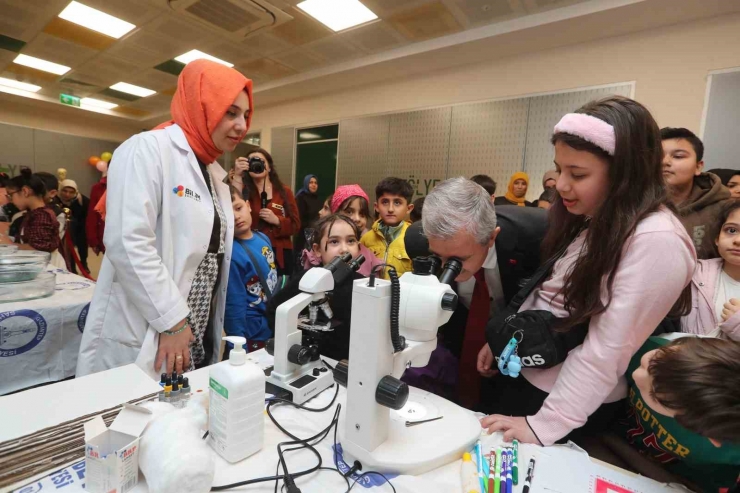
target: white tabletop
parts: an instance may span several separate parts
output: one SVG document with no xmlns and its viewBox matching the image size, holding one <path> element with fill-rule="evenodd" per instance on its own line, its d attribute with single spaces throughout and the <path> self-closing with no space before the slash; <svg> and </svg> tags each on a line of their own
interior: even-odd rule
<svg viewBox="0 0 740 493">
<path fill-rule="evenodd" d="M 150 393 L 159 389 L 157 382 L 140 380 L 143 374 L 134 364 L 103 373 L 49 386 L 0 399 L 0 437 L 16 436 L 69 419 L 77 410 L 77 416 L 101 410 Z M 530 457 L 537 457 L 537 474 L 530 493 L 593 493 L 596 485 L 611 484 L 633 493 L 663 493 L 681 490 L 646 479 L 618 469 L 591 461 L 584 451 L 567 446 L 543 447 L 521 444 L 519 460 L 520 474 L 524 474 Z M 216 463 L 215 486 L 256 478 L 274 475 L 278 459 L 276 448 L 278 443 L 290 440 L 265 416 L 264 446 L 260 452 L 236 464 L 229 464 L 214 452 Z M 460 460 L 419 476 L 390 477 L 397 492 L 457 493 L 462 491 L 460 480 Z M 346 392 L 340 387 L 337 403 L 324 413 L 311 413 L 288 406 L 272 406 L 273 414 L 281 425 L 299 437 L 309 437 L 329 425 L 337 404 L 344 406 Z M 65 493 L 84 493 L 84 461 L 49 476 L 25 481 L 9 490 L 23 493 L 50 490 Z M 346 492 L 346 484 L 336 472 L 320 471 L 298 479 L 296 483 L 304 493 Z M 316 463 L 315 455 L 305 450 L 286 455 L 289 471 L 294 472 L 313 467 Z M 204 368 L 187 374 L 194 395 L 207 393 L 209 368 Z M 39 400 L 61 404 L 45 408 L 32 423 L 13 431 L 26 417 L 22 410 L 39 404 Z M 333 433 L 316 446 L 326 467 L 333 467 Z M 310 407 L 320 408 L 328 404 L 336 391 L 332 387 L 306 403 Z M 272 364 L 272 358 L 262 350 L 248 355 L 249 359 L 264 369 Z M 104 389 L 124 389 L 109 383 L 123 378 L 135 383 L 128 392 L 118 394 L 119 399 Z M 502 444 L 500 434 L 489 436 L 482 432 L 483 451 Z M 273 492 L 273 482 L 234 489 L 229 491 Z M 133 489 L 132 493 L 148 493 L 145 479 L 141 476 L 139 484 Z M 391 491 L 387 484 L 372 489 L 379 492 Z M 524 487 L 522 478 L 513 492 L 520 493 Z M 75 395 L 83 397 L 75 409 Z"/>
<path fill-rule="evenodd" d="M 95 287 L 94 282 L 61 269 L 48 270 L 56 274 L 56 290 L 52 297 L 19 302 L 0 303 L 0 395 L 43 383 L 58 381 L 74 375 L 83 331 Z"/>
</svg>

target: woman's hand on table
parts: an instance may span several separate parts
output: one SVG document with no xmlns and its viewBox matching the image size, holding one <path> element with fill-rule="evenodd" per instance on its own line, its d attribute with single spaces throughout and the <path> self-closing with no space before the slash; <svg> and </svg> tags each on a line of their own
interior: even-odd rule
<svg viewBox="0 0 740 493">
<path fill-rule="evenodd" d="M 515 439 L 522 443 L 529 443 L 538 445 L 542 445 L 528 424 L 525 417 L 515 417 L 499 415 L 492 415 L 482 418 L 480 421 L 482 427 L 487 429 L 489 433 L 493 433 L 497 431 L 503 432 L 504 436 L 504 441 L 509 442 Z"/>
<path fill-rule="evenodd" d="M 160 372 L 163 363 L 166 363 L 166 372 L 171 374 L 174 370 L 178 373 L 182 373 L 190 367 L 190 345 L 195 339 L 189 324 L 183 330 L 176 334 L 160 334 L 159 339 L 159 345 L 155 361 L 155 372 Z M 183 320 L 169 330 L 176 331 L 187 321 Z"/>
</svg>

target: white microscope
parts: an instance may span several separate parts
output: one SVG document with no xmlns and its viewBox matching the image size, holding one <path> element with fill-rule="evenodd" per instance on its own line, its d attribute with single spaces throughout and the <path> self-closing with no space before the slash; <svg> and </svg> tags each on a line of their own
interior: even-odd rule
<svg viewBox="0 0 740 493">
<path fill-rule="evenodd" d="M 327 292 L 333 291 L 335 283 L 339 283 L 358 269 L 365 259 L 362 255 L 353 260 L 348 253 L 336 258 L 326 266 L 311 268 L 301 279 L 299 288 L 302 292 L 279 306 L 276 311 L 274 347 L 267 350 L 274 356 L 274 367 L 271 373 L 266 379 L 266 392 L 279 395 L 286 391 L 289 399 L 298 404 L 302 404 L 334 384 L 332 374 L 321 361 L 318 347 L 314 345 L 305 346 L 302 339 L 303 332 L 298 328 L 298 317 L 305 308 L 309 306 L 310 318 L 315 318 L 319 310 L 330 311 L 326 296 Z"/>
<path fill-rule="evenodd" d="M 409 386 L 399 380 L 407 368 L 427 366 L 432 351 L 436 348 L 438 328 L 449 320 L 457 305 L 457 296 L 448 284 L 460 273 L 461 262 L 450 258 L 438 279 L 434 274 L 441 263 L 437 257 L 423 257 L 414 259 L 414 270 L 390 281 L 379 279 L 361 279 L 354 282 L 349 360 L 349 366 L 341 361 L 334 372 L 336 381 L 347 387 L 346 410 L 340 424 L 340 439 L 346 463 L 359 461 L 363 470 L 415 475 L 423 473 L 458 459 L 476 442 L 481 432 L 481 425 L 472 413 L 441 397 Z"/>
</svg>

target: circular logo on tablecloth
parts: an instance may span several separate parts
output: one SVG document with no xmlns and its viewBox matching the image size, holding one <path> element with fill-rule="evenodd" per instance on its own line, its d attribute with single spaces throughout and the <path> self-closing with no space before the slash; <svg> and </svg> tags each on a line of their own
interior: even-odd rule
<svg viewBox="0 0 740 493">
<path fill-rule="evenodd" d="M 73 281 L 67 282 L 57 283 L 55 289 L 56 291 L 71 290 L 79 290 L 88 288 L 93 286 L 93 284 L 87 282 Z"/>
<path fill-rule="evenodd" d="M 19 490 L 16 490 L 17 493 L 37 493 L 41 491 L 42 491 L 43 487 L 42 483 L 40 481 L 35 484 L 30 485 L 26 486 Z"/>
<path fill-rule="evenodd" d="M 19 310 L 0 313 L 0 357 L 10 357 L 24 353 L 32 349 L 40 343 L 46 335 L 47 329 L 47 323 L 44 317 L 37 312 L 32 310 Z"/>
<path fill-rule="evenodd" d="M 80 332 L 84 332 L 84 329 L 89 310 L 90 306 L 90 303 L 89 303 L 83 307 L 78 318 L 77 325 Z"/>
</svg>

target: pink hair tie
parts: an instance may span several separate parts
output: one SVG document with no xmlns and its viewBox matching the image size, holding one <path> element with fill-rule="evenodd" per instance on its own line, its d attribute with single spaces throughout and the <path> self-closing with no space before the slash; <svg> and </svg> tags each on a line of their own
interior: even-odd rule
<svg viewBox="0 0 740 493">
<path fill-rule="evenodd" d="M 554 126 L 554 133 L 565 133 L 579 137 L 597 146 L 606 152 L 609 156 L 614 156 L 615 152 L 615 134 L 613 126 L 598 118 L 586 114 L 576 113 L 568 113 Z"/>
</svg>

